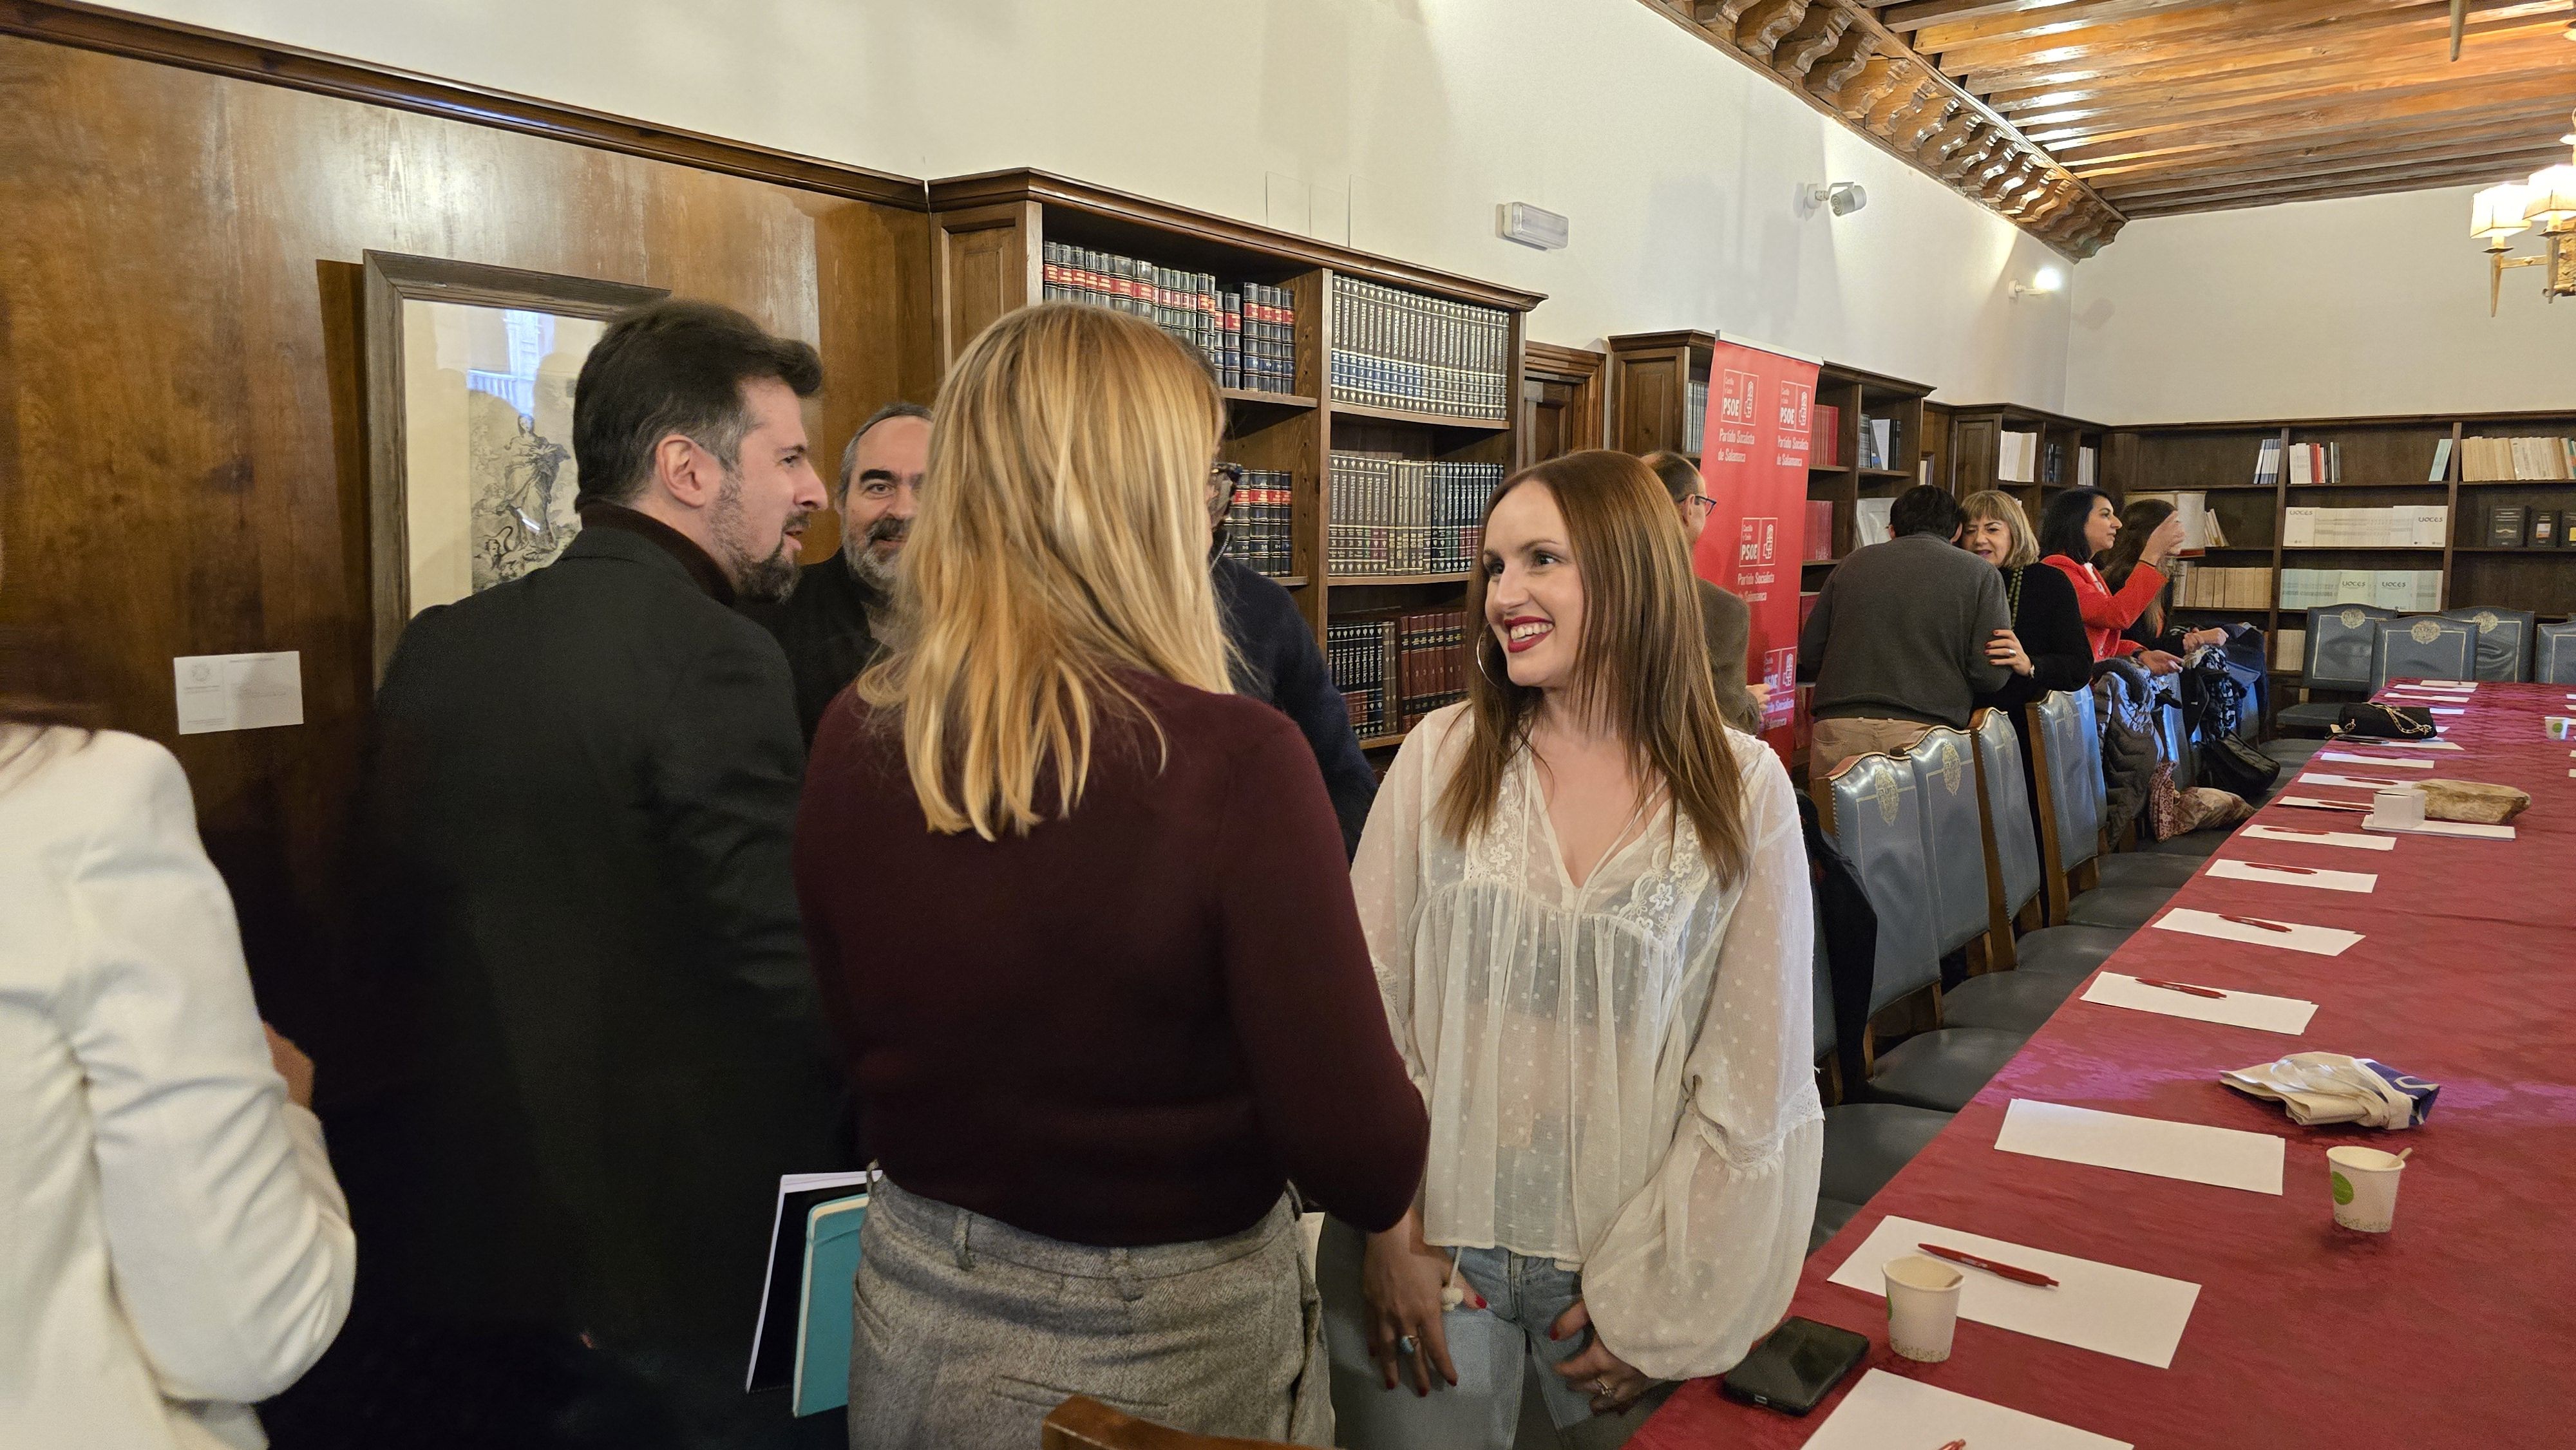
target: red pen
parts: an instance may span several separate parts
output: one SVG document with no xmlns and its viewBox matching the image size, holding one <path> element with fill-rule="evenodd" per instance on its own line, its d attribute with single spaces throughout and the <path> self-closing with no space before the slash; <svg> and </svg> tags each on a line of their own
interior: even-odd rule
<svg viewBox="0 0 2576 1450">
<path fill-rule="evenodd" d="M 2267 930 L 2285 933 L 2293 932 L 2295 928 L 2290 925 L 2261 919 L 2224 914 L 2220 914 L 2220 919 L 2233 923 L 2257 927 Z"/>
<path fill-rule="evenodd" d="M 1939 1450 L 1967 1450 L 1968 1442 L 1963 1438 L 1956 1438 L 1942 1445 Z"/>
<path fill-rule="evenodd" d="M 1979 1269 L 2016 1282 L 2047 1288 L 2058 1287 L 2059 1281 L 2040 1273 L 1987 1259 L 1961 1251 L 1925 1243 L 1918 1243 L 1918 1250 L 1940 1259 Z"/>
<path fill-rule="evenodd" d="M 2356 803 L 2337 802 L 2320 799 L 2282 800 L 2274 803 L 2284 808 L 2295 809 L 2318 809 L 2363 812 L 2368 813 L 2373 807 Z"/>
<path fill-rule="evenodd" d="M 2257 863 L 2249 861 L 2243 864 L 2265 870 L 2294 874 L 2320 874 L 2319 869 L 2269 863 Z"/>
<path fill-rule="evenodd" d="M 2221 991 L 2193 985 L 2161 980 L 2136 978 L 2141 985 L 2213 999 L 2223 999 L 2227 994 Z"/>
</svg>

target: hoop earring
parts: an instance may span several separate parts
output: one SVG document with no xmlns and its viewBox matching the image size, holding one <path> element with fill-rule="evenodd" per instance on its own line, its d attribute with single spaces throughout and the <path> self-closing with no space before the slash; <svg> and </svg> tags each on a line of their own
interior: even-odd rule
<svg viewBox="0 0 2576 1450">
<path fill-rule="evenodd" d="M 1512 688 L 1507 676 L 1497 681 L 1490 669 L 1480 641 L 1473 651 L 1480 674 L 1499 691 L 1506 693 Z"/>
</svg>

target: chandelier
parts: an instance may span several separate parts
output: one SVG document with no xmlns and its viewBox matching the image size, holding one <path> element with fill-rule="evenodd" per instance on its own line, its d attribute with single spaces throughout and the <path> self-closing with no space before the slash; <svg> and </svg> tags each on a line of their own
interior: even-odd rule
<svg viewBox="0 0 2576 1450">
<path fill-rule="evenodd" d="M 2571 134 L 2561 138 L 2571 145 L 2571 160 L 2540 169 L 2523 181 L 2501 183 L 2478 192 L 2473 200 L 2471 235 L 2485 240 L 2490 261 L 2490 312 L 2496 315 L 2504 270 L 2528 266 L 2544 266 L 2543 293 L 2550 300 L 2576 294 L 2576 112 L 2571 112 Z M 2542 255 L 2508 258 L 2512 237 L 2537 224 L 2546 248 Z M 2570 39 L 2576 39 L 2576 28 L 2571 28 Z"/>
</svg>

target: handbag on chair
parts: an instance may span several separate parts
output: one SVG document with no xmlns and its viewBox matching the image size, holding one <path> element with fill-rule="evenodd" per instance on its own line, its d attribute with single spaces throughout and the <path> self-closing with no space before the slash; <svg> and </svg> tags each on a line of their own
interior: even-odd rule
<svg viewBox="0 0 2576 1450">
<path fill-rule="evenodd" d="M 2435 736 L 2437 728 L 2429 710 L 2362 702 L 2344 705 L 2330 738 L 2421 740 Z"/>
</svg>

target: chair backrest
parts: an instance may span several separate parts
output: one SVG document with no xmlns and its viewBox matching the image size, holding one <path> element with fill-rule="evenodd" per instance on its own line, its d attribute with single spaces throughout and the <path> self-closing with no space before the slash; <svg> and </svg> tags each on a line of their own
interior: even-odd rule
<svg viewBox="0 0 2576 1450">
<path fill-rule="evenodd" d="M 2360 690 L 2370 686 L 2375 622 L 2393 617 L 2394 612 L 2368 605 L 2342 604 L 2308 609 L 2305 639 L 2302 684 L 2309 688 Z"/>
<path fill-rule="evenodd" d="M 2009 922 L 2041 891 L 2041 869 L 2037 831 L 2020 755 L 2019 738 L 2009 711 L 1992 709 L 1981 711 L 1973 722 L 1981 798 L 1991 852 L 1989 866 L 1997 891 L 1989 900 L 2001 908 L 2001 919 L 1989 922 L 1994 929 L 2009 933 Z"/>
<path fill-rule="evenodd" d="M 2533 678 L 2541 683 L 2576 684 L 2576 620 L 2536 625 L 2536 659 Z"/>
<path fill-rule="evenodd" d="M 1989 928 L 1987 888 L 1973 740 L 1964 732 L 1944 727 L 1931 730 L 1906 751 L 1921 808 L 1931 892 L 1936 955 L 1948 955 L 1985 934 Z"/>
<path fill-rule="evenodd" d="M 1075 1396 L 1062 1402 L 1042 1421 L 1039 1450 L 1290 1450 L 1286 1443 L 1192 1434 L 1131 1416 L 1085 1396 Z"/>
<path fill-rule="evenodd" d="M 2531 678 L 2531 663 L 2537 618 L 2535 612 L 2479 606 L 2443 610 L 2443 616 L 2473 622 L 2478 632 L 2475 649 L 2475 679 L 2483 681 L 2525 681 Z"/>
<path fill-rule="evenodd" d="M 2090 688 L 2047 694 L 2030 706 L 2040 732 L 2034 755 L 2044 749 L 2055 834 L 2053 869 L 2069 872 L 2098 855 L 2105 804 L 2097 709 Z"/>
<path fill-rule="evenodd" d="M 2471 622 L 2434 615 L 2421 615 L 2377 621 L 2370 688 L 2374 693 L 2394 678 L 2462 680 L 2470 679 L 2475 663 L 2477 628 Z"/>
<path fill-rule="evenodd" d="M 1850 862 L 1879 920 L 1869 1008 L 1871 1014 L 1939 979 L 1939 953 L 1935 948 L 1934 911 L 1919 792 L 1909 763 L 1880 753 L 1850 758 L 1830 779 L 1820 793 L 1828 818 L 1823 825 Z"/>
</svg>

